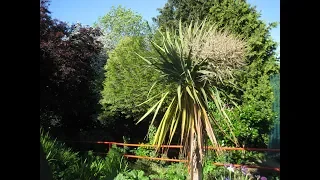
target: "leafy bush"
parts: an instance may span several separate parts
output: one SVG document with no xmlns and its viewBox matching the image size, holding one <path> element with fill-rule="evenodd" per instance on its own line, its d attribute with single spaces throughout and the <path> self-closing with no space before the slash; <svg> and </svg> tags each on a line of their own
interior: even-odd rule
<svg viewBox="0 0 320 180">
<path fill-rule="evenodd" d="M 183 180 L 187 179 L 188 174 L 186 164 L 182 163 L 174 163 L 170 165 L 162 168 L 160 168 L 157 170 L 158 174 L 156 175 L 151 175 L 148 177 L 154 178 L 152 179 L 169 180 L 167 179 L 174 180 Z"/>
<path fill-rule="evenodd" d="M 150 178 L 146 176 L 145 177 L 144 171 L 140 170 L 132 170 L 132 171 L 121 173 L 116 176 L 115 180 L 150 180 Z"/>
<path fill-rule="evenodd" d="M 40 141 L 43 147 L 45 154 L 53 175 L 53 179 L 74 179 L 75 177 L 79 177 L 79 165 L 81 164 L 81 160 L 78 155 L 78 153 L 72 151 L 71 148 L 66 148 L 64 144 L 52 139 L 51 138 L 48 133 L 44 133 L 43 130 L 40 130 Z"/>
<path fill-rule="evenodd" d="M 139 160 L 131 167 L 136 170 L 140 170 L 144 172 L 145 176 L 147 176 L 152 179 L 163 180 L 169 180 L 167 179 L 174 180 L 182 180 L 186 179 L 188 175 L 186 163 L 174 163 L 170 164 L 170 165 L 159 162 L 153 161 L 143 160 Z"/>
<path fill-rule="evenodd" d="M 108 155 L 104 158 L 97 156 L 93 155 L 93 153 L 89 151 L 85 159 L 81 163 L 81 178 L 79 179 L 112 179 L 117 176 L 117 174 L 121 172 L 127 168 L 127 166 L 126 162 L 119 149 L 115 147 L 113 147 L 113 148 L 109 150 Z"/>
<path fill-rule="evenodd" d="M 156 157 L 157 155 L 154 149 L 155 148 L 149 147 L 139 147 L 131 151 L 132 152 L 136 155 L 139 156 L 145 156 L 152 157 Z"/>
<path fill-rule="evenodd" d="M 50 167 L 53 174 L 53 179 L 58 180 L 95 180 L 112 179 L 117 176 L 118 173 L 125 171 L 127 167 L 127 163 L 122 155 L 123 151 L 119 148 L 115 147 L 112 147 L 105 158 L 93 155 L 93 153 L 89 152 L 81 158 L 78 153 L 71 150 L 71 148 L 67 148 L 63 143 L 58 142 L 50 137 L 48 133 L 44 133 L 42 129 L 40 131 L 40 141 L 42 144 Z"/>
</svg>

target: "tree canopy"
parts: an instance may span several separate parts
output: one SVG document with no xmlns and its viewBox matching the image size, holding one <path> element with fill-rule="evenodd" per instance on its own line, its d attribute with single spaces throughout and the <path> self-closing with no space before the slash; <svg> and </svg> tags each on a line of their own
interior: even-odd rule
<svg viewBox="0 0 320 180">
<path fill-rule="evenodd" d="M 47 126 L 59 126 L 77 129 L 84 128 L 92 125 L 93 121 L 93 116 L 96 115 L 99 108 L 99 86 L 101 78 L 101 70 L 106 59 L 101 53 L 102 45 L 97 39 L 101 35 L 100 30 L 95 28 L 82 26 L 78 24 L 70 26 L 63 22 L 52 19 L 48 10 L 46 1 L 41 1 L 40 10 L 40 117 L 42 125 Z"/>
<path fill-rule="evenodd" d="M 103 16 L 98 18 L 98 21 L 94 23 L 94 26 L 100 28 L 104 34 L 100 40 L 101 40 L 104 45 L 104 48 L 108 51 L 113 50 L 122 38 L 126 36 L 142 36 L 148 34 L 149 32 L 147 21 L 143 20 L 142 16 L 134 12 L 130 9 L 125 8 L 121 6 L 115 7 L 113 6 L 110 11 Z"/>
</svg>

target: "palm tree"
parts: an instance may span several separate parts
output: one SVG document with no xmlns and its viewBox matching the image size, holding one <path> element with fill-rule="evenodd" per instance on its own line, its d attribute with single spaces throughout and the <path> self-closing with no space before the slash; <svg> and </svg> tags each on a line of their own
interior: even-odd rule
<svg viewBox="0 0 320 180">
<path fill-rule="evenodd" d="M 205 21 L 199 23 L 197 22 L 184 26 L 179 22 L 179 31 L 167 30 L 161 34 L 163 40 L 161 45 L 151 41 L 160 58 L 139 56 L 149 64 L 156 70 L 162 73 L 161 80 L 176 84 L 177 88 L 175 92 L 163 92 L 148 99 L 146 102 L 152 101 L 156 98 L 162 97 L 138 120 L 137 124 L 153 112 L 154 113 L 151 125 L 155 119 L 166 98 L 172 98 L 163 116 L 154 138 L 153 144 L 157 145 L 157 150 L 166 140 L 169 145 L 179 124 L 181 128 L 181 142 L 184 155 L 190 152 L 189 162 L 191 173 L 191 179 L 202 179 L 202 170 L 204 150 L 204 134 L 208 136 L 213 145 L 217 147 L 217 152 L 221 152 L 215 135 L 215 131 L 210 124 L 215 123 L 219 126 L 213 115 L 208 113 L 208 102 L 213 101 L 231 130 L 232 125 L 223 108 L 218 89 L 216 87 L 218 81 L 222 81 L 232 78 L 232 71 L 239 68 L 245 64 L 243 62 L 246 46 L 245 42 L 239 38 L 230 34 L 226 31 L 218 31 L 214 25 L 207 25 Z M 237 146 L 237 140 L 232 132 L 232 140 Z"/>
</svg>

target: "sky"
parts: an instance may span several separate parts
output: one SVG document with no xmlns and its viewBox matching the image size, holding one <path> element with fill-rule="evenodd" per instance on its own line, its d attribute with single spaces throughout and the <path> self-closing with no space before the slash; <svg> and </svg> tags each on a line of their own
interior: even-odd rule
<svg viewBox="0 0 320 180">
<path fill-rule="evenodd" d="M 159 13 L 158 14 L 157 8 L 162 8 L 168 0 L 51 0 L 50 4 L 49 9 L 52 13 L 52 17 L 56 18 L 62 21 L 69 22 L 70 24 L 78 22 L 85 25 L 91 25 L 100 17 L 106 14 L 110 10 L 112 6 L 116 6 L 121 5 L 124 7 L 129 8 L 143 16 L 145 20 L 151 21 L 152 17 L 156 17 Z M 267 23 L 274 22 L 280 22 L 280 0 L 247 0 L 247 2 L 256 7 L 261 14 L 261 19 Z M 272 38 L 277 42 L 280 43 L 280 23 L 278 27 L 272 30 L 271 33 Z M 280 53 L 280 47 L 276 50 Z"/>
</svg>

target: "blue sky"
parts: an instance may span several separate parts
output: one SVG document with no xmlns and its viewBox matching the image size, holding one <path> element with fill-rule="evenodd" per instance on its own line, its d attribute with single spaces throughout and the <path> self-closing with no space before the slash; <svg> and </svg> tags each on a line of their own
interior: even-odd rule
<svg viewBox="0 0 320 180">
<path fill-rule="evenodd" d="M 98 17 L 102 16 L 108 12 L 112 6 L 116 6 L 121 5 L 134 11 L 142 15 L 146 20 L 151 21 L 152 17 L 158 16 L 158 12 L 156 9 L 164 6 L 167 0 L 52 0 L 48 9 L 52 12 L 52 16 L 57 19 L 71 23 L 79 22 L 86 25 L 92 25 L 98 18 Z M 256 6 L 257 10 L 261 12 L 261 19 L 268 23 L 271 22 L 280 22 L 280 0 L 247 0 L 250 4 Z M 280 42 L 280 25 L 271 31 L 271 35 L 275 41 Z M 278 52 L 280 49 L 278 47 Z"/>
</svg>

